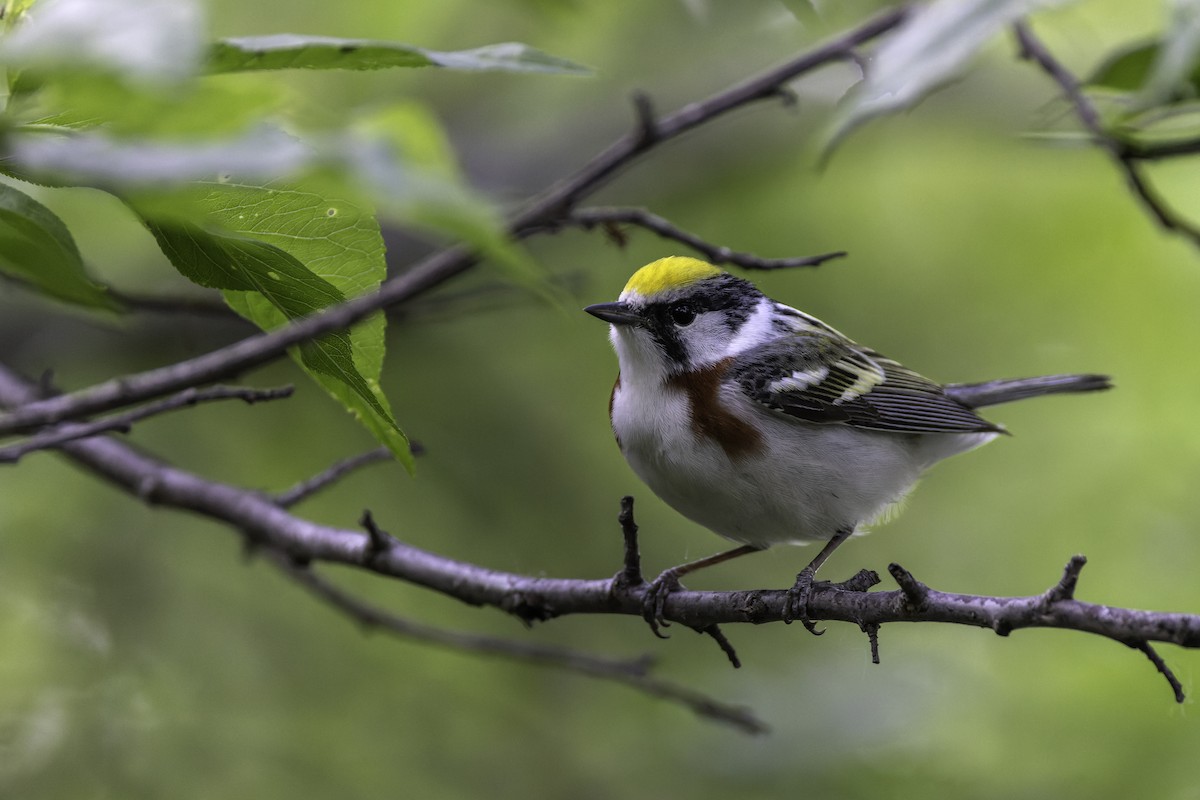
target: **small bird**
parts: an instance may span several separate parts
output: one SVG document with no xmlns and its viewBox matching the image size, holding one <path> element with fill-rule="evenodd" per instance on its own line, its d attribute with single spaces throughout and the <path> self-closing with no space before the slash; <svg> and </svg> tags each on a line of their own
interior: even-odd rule
<svg viewBox="0 0 1200 800">
<path fill-rule="evenodd" d="M 663 501 L 688 518 L 741 546 L 663 571 L 646 592 L 644 616 L 659 637 L 665 601 L 685 574 L 778 544 L 826 543 L 790 588 L 783 619 L 799 618 L 810 632 L 819 633 L 808 616 L 807 605 L 816 572 L 837 547 L 861 527 L 896 507 L 924 471 L 939 460 L 985 444 L 1006 431 L 974 413 L 979 407 L 1048 394 L 1096 391 L 1112 385 L 1106 375 L 1060 375 L 943 386 L 856 342 L 812 316 L 765 296 L 753 284 L 697 259 L 675 256 L 654 261 L 633 274 L 617 301 L 588 306 L 584 311 L 610 324 L 610 338 L 618 358 L 619 372 L 610 400 L 610 419 L 619 448 L 633 470 Z"/>
</svg>

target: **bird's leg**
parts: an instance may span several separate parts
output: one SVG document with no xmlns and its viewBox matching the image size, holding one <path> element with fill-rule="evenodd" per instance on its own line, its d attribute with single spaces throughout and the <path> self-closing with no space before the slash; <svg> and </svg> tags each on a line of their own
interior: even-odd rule
<svg viewBox="0 0 1200 800">
<path fill-rule="evenodd" d="M 788 592 L 783 611 L 783 618 L 786 623 L 798 618 L 807 630 L 814 635 L 823 635 L 824 630 L 817 630 L 808 613 L 807 607 L 816 572 L 828 558 L 853 532 L 853 527 L 838 530 L 809 564 L 798 573 L 795 584 Z"/>
<path fill-rule="evenodd" d="M 739 547 L 701 559 L 673 567 L 664 571 L 648 586 L 643 601 L 643 617 L 650 626 L 653 633 L 660 638 L 669 638 L 660 632 L 660 627 L 669 627 L 669 623 L 663 617 L 666 598 L 673 592 L 681 589 L 680 577 L 707 567 L 713 566 L 743 555 L 759 551 L 763 548 L 747 545 Z"/>
</svg>

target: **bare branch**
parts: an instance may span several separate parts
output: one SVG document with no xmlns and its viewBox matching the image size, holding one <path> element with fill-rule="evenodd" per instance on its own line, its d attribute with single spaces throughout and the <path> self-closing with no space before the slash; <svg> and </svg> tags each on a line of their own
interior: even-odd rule
<svg viewBox="0 0 1200 800">
<path fill-rule="evenodd" d="M 359 468 L 378 462 L 392 460 L 393 456 L 389 448 L 381 446 L 372 450 L 339 461 L 320 473 L 293 486 L 275 495 L 275 502 L 283 508 L 288 508 L 308 498 L 345 477 Z"/>
<path fill-rule="evenodd" d="M 1146 655 L 1158 671 L 1166 679 L 1174 694 L 1175 701 L 1180 704 L 1184 702 L 1186 697 L 1181 683 L 1150 643 L 1144 640 L 1139 640 L 1129 645 Z"/>
<path fill-rule="evenodd" d="M 263 333 L 182 362 L 109 381 L 57 397 L 30 402 L 0 418 L 0 435 L 27 432 L 49 424 L 91 415 L 235 375 L 280 357 L 292 346 L 330 332 L 346 328 L 377 311 L 408 300 L 465 272 L 477 263 L 477 255 L 465 247 L 454 247 L 435 253 L 403 273 L 383 283 L 377 291 L 350 300 L 267 333 Z M 539 194 L 509 220 L 508 232 L 518 238 L 528 229 L 541 229 L 561 219 L 578 203 L 653 148 L 742 107 L 781 96 L 779 90 L 796 77 L 830 63 L 851 58 L 856 47 L 898 26 L 907 14 L 907 7 L 891 8 L 854 29 L 770 70 L 656 120 L 642 119 L 638 130 L 628 133 L 571 176 Z M 656 136 L 647 141 L 646 125 L 652 124 Z"/>
<path fill-rule="evenodd" d="M 1073 107 L 1077 116 L 1095 143 L 1106 152 L 1122 172 L 1130 189 L 1163 227 L 1187 238 L 1195 245 L 1200 246 L 1200 230 L 1175 212 L 1151 185 L 1144 174 L 1139 161 L 1147 158 L 1148 148 L 1132 148 L 1107 130 L 1096 107 L 1086 96 L 1082 90 L 1080 81 L 1040 41 L 1026 22 L 1020 21 L 1013 26 L 1019 44 L 1021 57 L 1032 61 L 1057 83 Z"/>
<path fill-rule="evenodd" d="M 289 386 L 263 390 L 240 387 L 217 386 L 200 389 L 191 388 L 162 400 L 122 414 L 112 416 L 89 423 L 67 424 L 48 429 L 15 444 L 0 448 L 0 463 L 15 463 L 23 456 L 34 451 L 55 448 L 67 442 L 110 432 L 128 433 L 135 422 L 172 411 L 194 406 L 199 403 L 230 399 L 239 399 L 249 404 L 291 397 L 295 387 Z"/>
<path fill-rule="evenodd" d="M 1131 160 L 1153 160 L 1166 159 L 1181 156 L 1200 154 L 1200 139 L 1189 139 L 1180 141 L 1158 142 L 1123 142 L 1125 157 Z"/>
<path fill-rule="evenodd" d="M 293 516 L 264 495 L 201 477 L 171 466 L 111 438 L 101 437 L 65 443 L 59 448 L 75 462 L 147 503 L 188 510 L 244 532 L 250 539 L 303 562 L 326 561 L 362 568 L 434 590 L 473 605 L 496 607 L 529 622 L 573 614 L 622 614 L 641 617 L 648 584 L 624 585 L 622 581 L 542 578 L 498 571 L 436 555 L 389 537 L 371 537 L 359 531 L 333 528 Z M 1146 651 L 1141 643 L 1164 642 L 1200 649 L 1200 615 L 1132 610 L 1074 600 L 1069 589 L 1083 563 L 1075 558 L 1058 583 L 1045 593 L 1024 597 L 990 597 L 939 592 L 924 585 L 897 564 L 888 568 L 901 586 L 901 590 L 866 593 L 833 584 L 815 584 L 807 607 L 812 618 L 871 626 L 897 622 L 940 622 L 987 628 L 1003 634 L 1022 628 L 1062 628 L 1100 635 Z M 701 631 L 715 624 L 781 622 L 788 599 L 788 589 L 716 592 L 680 590 L 665 598 L 664 617 Z M 0 364 L 0 406 L 19 405 L 35 397 L 35 387 Z M 850 586 L 870 585 L 871 574 L 863 571 L 851 579 Z"/>
<path fill-rule="evenodd" d="M 626 496 L 621 499 L 621 509 L 618 519 L 622 529 L 624 544 L 623 569 L 618 575 L 618 580 L 626 585 L 635 586 L 645 582 L 641 569 L 641 563 L 638 539 L 638 527 L 634 517 L 634 497 Z"/>
<path fill-rule="evenodd" d="M 878 634 L 880 626 L 878 623 L 862 623 L 859 628 L 867 635 L 873 664 L 877 665 L 881 663 L 879 652 Z"/>
<path fill-rule="evenodd" d="M 714 244 L 677 227 L 668 220 L 641 208 L 588 208 L 574 211 L 565 218 L 564 223 L 573 224 L 588 230 L 601 226 L 612 232 L 612 226 L 622 224 L 635 225 L 651 231 L 664 238 L 676 241 L 696 251 L 715 264 L 728 264 L 751 270 L 771 270 L 802 267 L 819 266 L 827 261 L 846 256 L 845 251 L 837 251 L 815 256 L 767 259 Z"/>
<path fill-rule="evenodd" d="M 732 666 L 736 669 L 741 667 L 741 663 L 735 649 L 730 641 L 725 635 L 718 625 L 712 624 L 696 631 L 701 634 L 710 636 L 718 645 L 722 651 L 727 657 Z"/>
<path fill-rule="evenodd" d="M 318 575 L 311 569 L 276 551 L 267 553 L 268 560 L 282 572 L 313 595 L 357 622 L 367 631 L 380 630 L 399 638 L 427 643 L 460 652 L 496 657 L 574 672 L 587 676 L 620 683 L 650 696 L 682 704 L 700 716 L 756 734 L 767 731 L 766 725 L 747 710 L 729 705 L 668 681 L 657 679 L 648 674 L 654 660 L 649 655 L 634 659 L 610 659 L 550 645 L 517 641 L 485 635 L 455 632 L 418 623 L 377 608 L 357 598 Z"/>
<path fill-rule="evenodd" d="M 123 292 L 110 287 L 107 293 L 131 311 L 174 315 L 181 314 L 209 317 L 252 324 L 235 312 L 216 295 L 179 296 L 155 295 Z"/>
</svg>

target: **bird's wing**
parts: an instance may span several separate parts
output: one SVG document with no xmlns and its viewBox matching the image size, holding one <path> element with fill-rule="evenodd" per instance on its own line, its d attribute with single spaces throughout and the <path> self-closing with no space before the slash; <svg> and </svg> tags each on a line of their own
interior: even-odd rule
<svg viewBox="0 0 1200 800">
<path fill-rule="evenodd" d="M 734 358 L 729 374 L 748 396 L 767 407 L 808 422 L 841 424 L 882 431 L 921 433 L 960 433 L 1004 430 L 976 415 L 972 410 L 947 395 L 938 384 L 869 349 L 860 347 L 833 332 L 805 331 L 756 346 Z"/>
</svg>

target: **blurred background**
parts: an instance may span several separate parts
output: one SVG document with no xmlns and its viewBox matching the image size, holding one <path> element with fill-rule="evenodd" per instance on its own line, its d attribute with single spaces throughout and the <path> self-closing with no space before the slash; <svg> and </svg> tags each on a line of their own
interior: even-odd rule
<svg viewBox="0 0 1200 800">
<path fill-rule="evenodd" d="M 795 794 L 852 797 L 1200 797 L 1194 763 L 1200 740 L 1192 697 L 1180 707 L 1144 656 L 1109 641 L 1065 631 L 1019 631 L 1004 640 L 984 630 L 932 625 L 884 626 L 878 667 L 858 629 L 836 623 L 818 640 L 796 626 L 727 627 L 745 666 L 735 672 L 709 640 L 677 627 L 661 642 L 636 618 L 565 618 L 526 631 L 516 619 L 345 569 L 323 573 L 397 613 L 438 625 L 613 654 L 658 656 L 660 675 L 757 711 L 773 732 L 754 738 L 694 717 L 687 710 L 596 680 L 370 636 L 244 552 L 232 532 L 199 519 L 145 507 L 42 452 L 0 471 L 0 796 L 13 798 L 772 797 Z M 1053 86 L 1002 38 L 968 75 L 909 113 L 867 124 L 820 169 L 814 138 L 855 73 L 832 67 L 796 84 L 797 105 L 761 104 L 664 147 L 601 193 L 599 203 L 642 205 L 713 242 L 770 257 L 849 251 L 823 268 L 749 276 L 765 290 L 935 379 L 952 382 L 1081 370 L 1112 373 L 1118 389 L 1102 395 L 1045 399 L 988 411 L 1016 435 L 935 467 L 895 521 L 842 547 L 822 572 L 831 579 L 898 561 L 936 589 L 1017 596 L 1045 590 L 1074 552 L 1088 555 L 1078 597 L 1117 606 L 1200 613 L 1200 425 L 1194 416 L 1200 389 L 1200 251 L 1156 228 L 1099 150 L 1030 134 L 1071 125 Z M 605 408 L 616 365 L 602 324 L 575 308 L 614 298 L 634 268 L 682 248 L 635 230 L 623 249 L 596 233 L 566 232 L 530 241 L 532 256 L 571 287 L 574 306 L 554 309 L 485 267 L 411 307 L 391 328 L 385 386 L 402 425 L 427 448 L 414 479 L 391 463 L 365 470 L 298 509 L 319 522 L 352 528 L 364 507 L 402 541 L 491 568 L 560 577 L 605 578 L 620 567 L 619 497 L 635 494 L 647 573 L 719 550 L 726 544 L 663 506 L 629 472 L 610 437 Z M 576 168 L 631 126 L 630 93 L 642 89 L 668 111 L 784 60 L 873 11 L 861 1 L 797 18 L 778 2 L 527 0 L 211 1 L 210 26 L 217 36 L 288 32 L 399 40 L 445 51 L 516 39 L 593 68 L 589 78 L 436 72 L 299 73 L 214 78 L 268 83 L 295 116 L 329 127 L 356 110 L 404 99 L 440 119 L 471 183 L 505 206 Z M 131 439 L 203 475 L 266 490 L 281 489 L 373 444 L 368 435 L 286 362 L 247 376 L 257 386 L 296 382 L 299 395 L 283 404 L 206 406 L 140 425 Z M 143 315 L 113 322 L 53 305 L 0 285 L 0 353 L 31 375 L 50 367 L 66 389 L 195 355 L 248 334 L 240 323 Z M 119 203 L 93 190 L 56 190 L 36 194 L 69 223 L 94 273 L 125 290 L 172 293 L 190 290 Z M 1156 5 L 1093 0 L 1039 14 L 1035 26 L 1058 55 L 1080 73 L 1117 45 L 1151 35 L 1165 24 Z M 694 576 L 692 589 L 785 588 L 813 552 L 786 547 Z M 1179 208 L 1200 216 L 1195 164 L 1158 168 L 1152 175 Z M 400 270 L 435 243 L 394 230 L 388 258 Z M 1193 695 L 1200 655 L 1163 645 L 1161 652 Z"/>
</svg>

